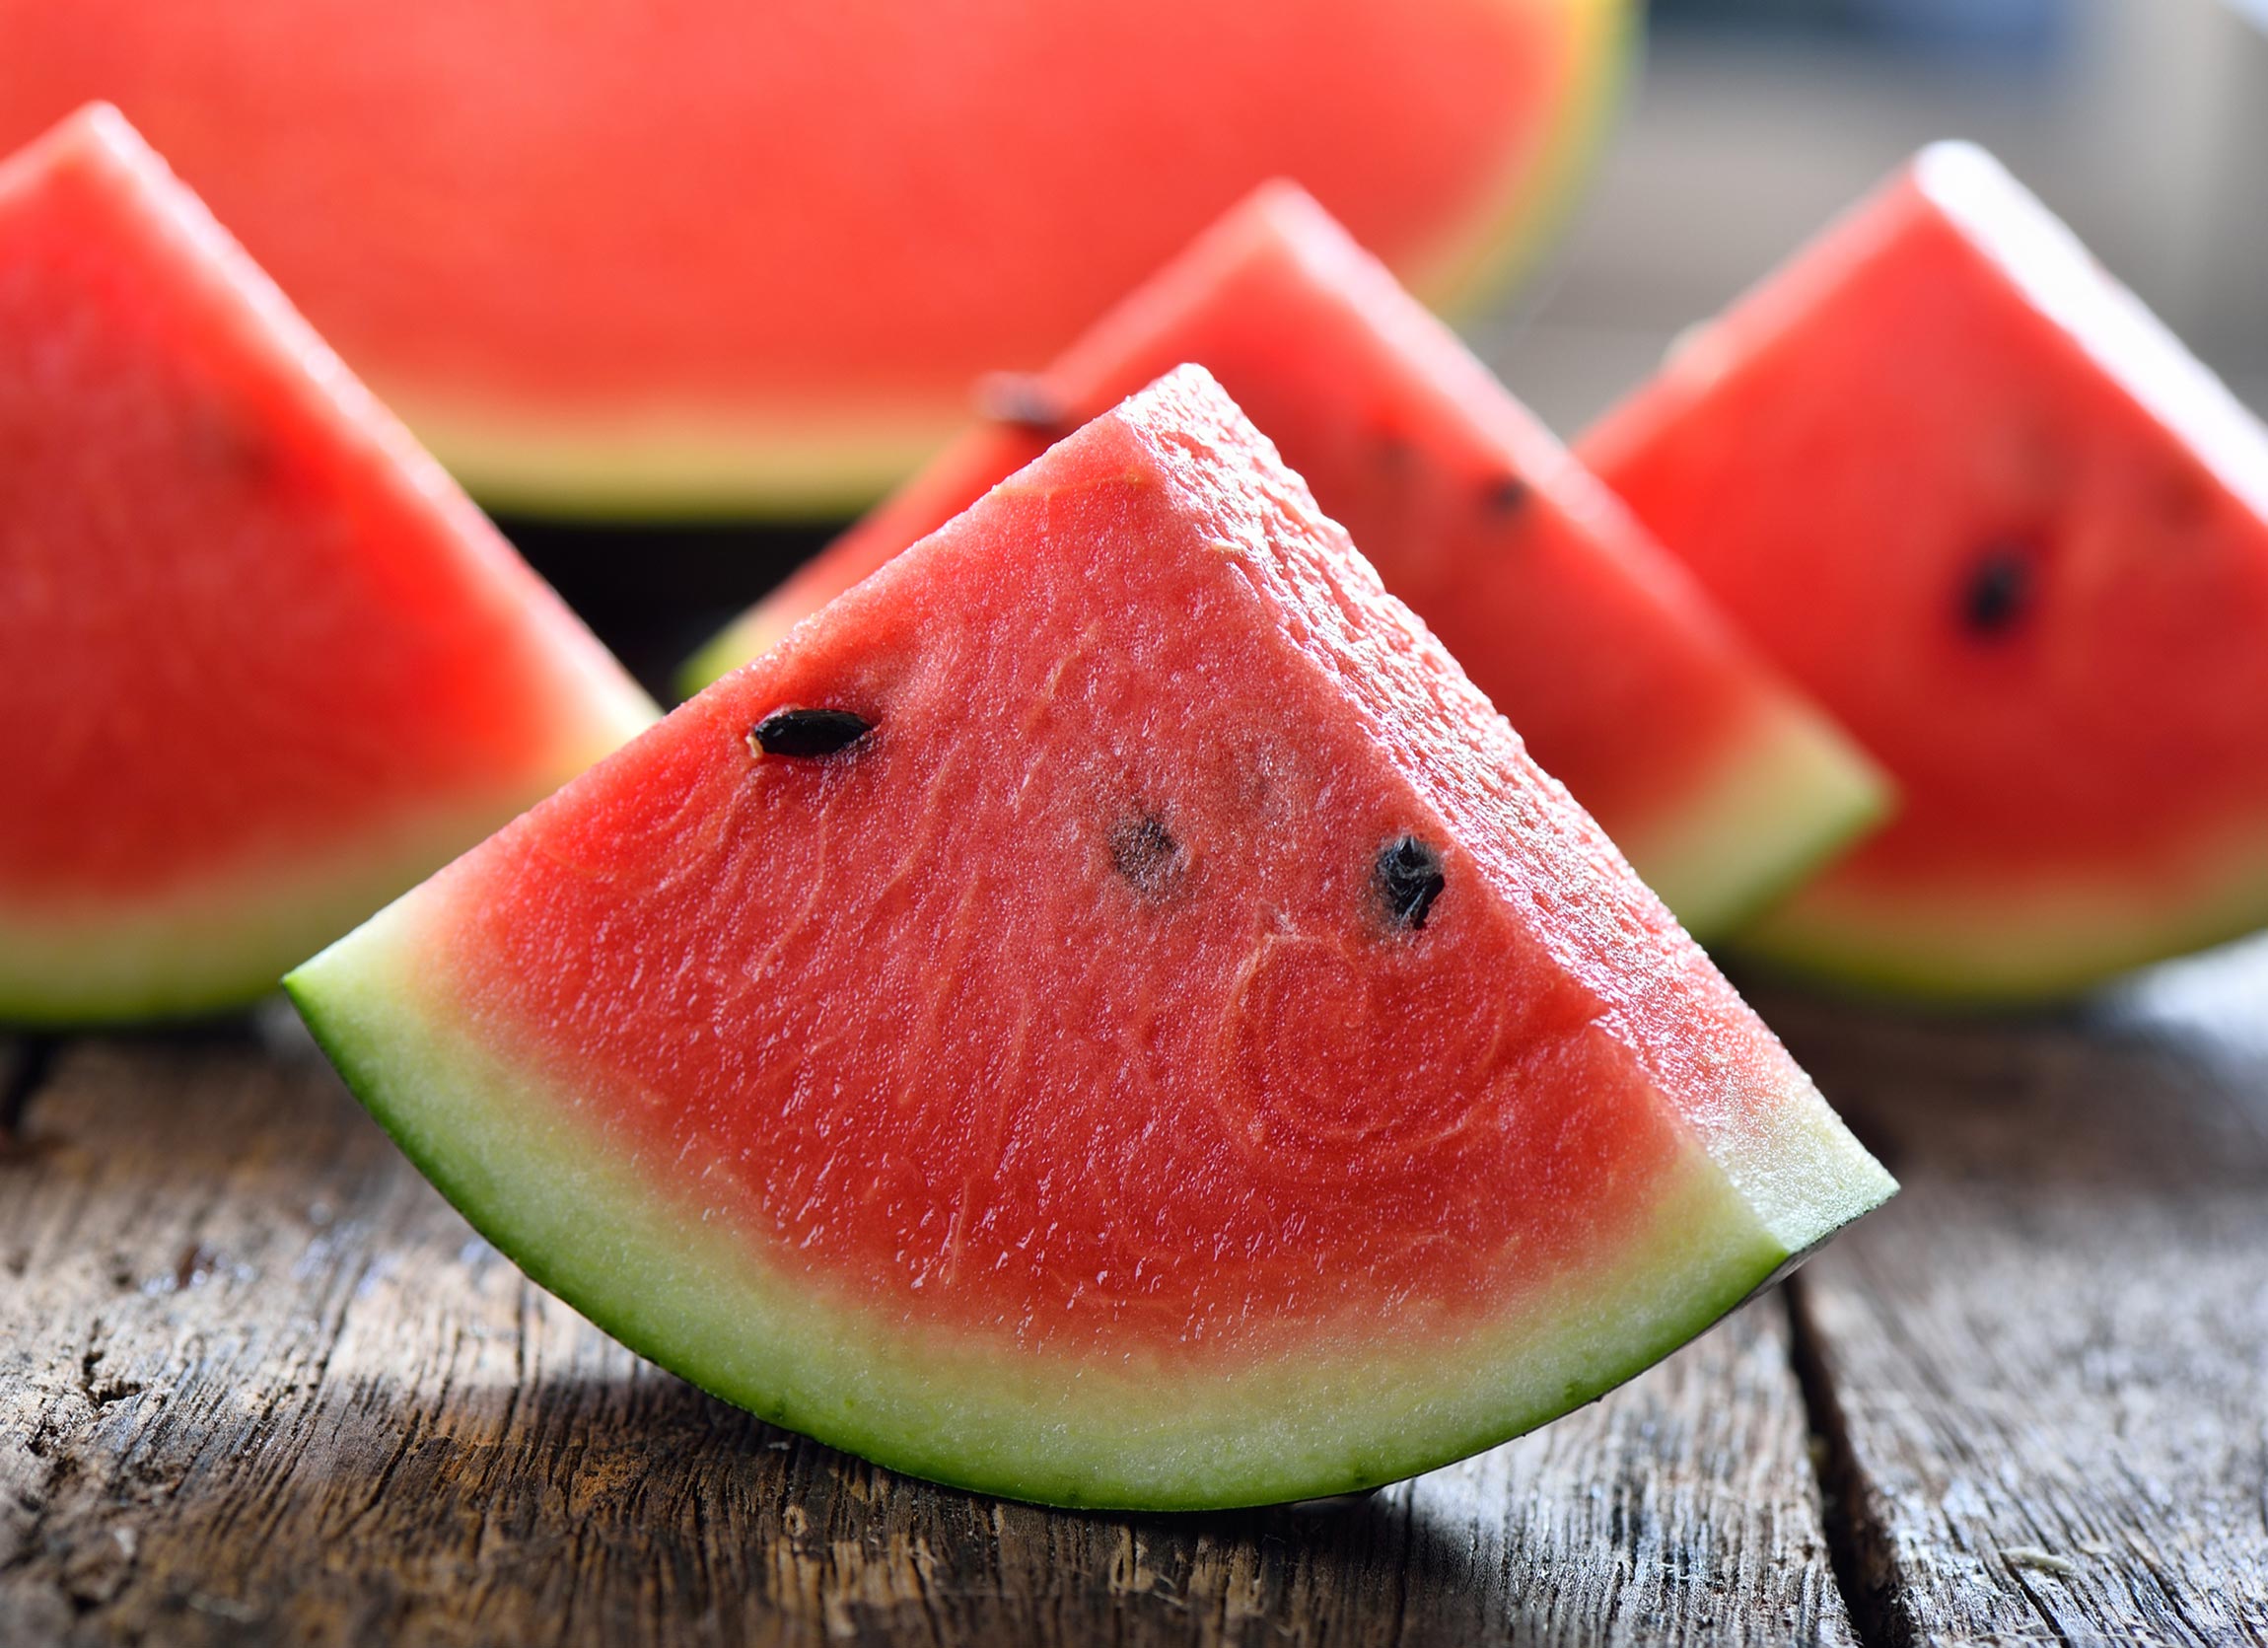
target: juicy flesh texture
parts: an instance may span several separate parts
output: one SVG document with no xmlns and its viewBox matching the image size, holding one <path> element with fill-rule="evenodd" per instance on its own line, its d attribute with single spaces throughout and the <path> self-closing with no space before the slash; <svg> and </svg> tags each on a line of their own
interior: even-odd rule
<svg viewBox="0 0 2268 1648">
<path fill-rule="evenodd" d="M 464 805 L 461 843 L 627 735 L 650 710 L 610 661 L 448 482 L 364 396 L 259 274 L 114 113 L 85 113 L 0 169 L 0 769 L 10 776 L 0 818 L 0 898 L 11 921 L 138 902 L 212 879 L 240 877 L 256 902 L 259 877 L 401 827 L 429 835 L 434 806 Z M 395 888 L 431 866 L 404 867 Z"/>
<path fill-rule="evenodd" d="M 1043 376 L 999 387 L 994 396 L 1052 428 L 999 422 L 967 433 L 915 480 L 795 576 L 694 664 L 712 680 L 950 518 L 1044 448 L 1049 438 L 1102 411 L 1184 360 L 1211 370 L 1377 567 L 1389 590 L 1413 607 L 1524 737 L 1530 751 L 1648 871 L 1664 831 L 1762 741 L 1808 722 L 1823 745 L 1838 742 L 1768 663 L 1731 632 L 1684 571 L 1496 380 L 1301 189 L 1277 182 L 1250 197 L 1091 331 Z M 1863 760 L 1850 752 L 1850 804 L 1790 849 L 1806 863 L 1872 810 Z M 1777 890 L 1790 865 L 1766 865 Z"/>
<path fill-rule="evenodd" d="M 1795 899 L 1783 914 L 1797 924 L 1895 918 L 1901 904 L 1928 920 L 2121 890 L 2110 921 L 2232 929 L 2259 918 L 2262 888 L 2231 900 L 2231 867 L 2268 855 L 2268 435 L 2021 190 L 1981 153 L 1936 149 L 1671 361 L 1661 378 L 1588 436 L 1580 449 L 1756 642 L 1824 702 L 1895 778 L 1903 798 L 1895 820 Z M 2080 935 L 2079 967 L 2091 945 L 2148 949 L 2148 934 Z"/>
<path fill-rule="evenodd" d="M 947 429 L 976 372 L 1038 363 L 1242 189 L 1277 172 L 1302 177 L 1401 268 L 1437 289 L 1467 274 L 1501 222 L 1550 180 L 1553 140 L 1582 101 L 1618 7 L 1604 0 L 1257 0 L 1232 8 L 1175 0 L 1126 7 L 971 0 L 941 30 L 927 8 L 890 0 L 582 4 L 568 21 L 546 0 L 415 0 L 384 10 L 293 0 L 215 0 L 193 7 L 0 0 L 0 145 L 20 142 L 89 97 L 121 104 L 352 362 L 397 403 L 445 411 L 450 424 L 602 416 L 629 432 L 645 418 L 926 418 Z"/>
<path fill-rule="evenodd" d="M 1748 1161 L 1785 1111 L 1818 1103 L 1801 1072 L 1623 863 L 1201 373 L 1183 372 L 1081 432 L 758 663 L 706 694 L 421 889 L 419 989 L 435 1022 L 471 1019 L 482 1041 L 567 1097 L 574 1126 L 784 1271 L 850 1304 L 1065 1357 L 1258 1360 L 1338 1332 L 1449 1340 L 1628 1252 L 1664 1188 L 1709 1154 Z M 837 756 L 753 756 L 750 726 L 791 707 L 850 709 L 874 730 Z M 1380 850 L 1408 833 L 1438 851 L 1447 883 L 1420 927 L 1391 920 L 1376 880 Z"/>
</svg>

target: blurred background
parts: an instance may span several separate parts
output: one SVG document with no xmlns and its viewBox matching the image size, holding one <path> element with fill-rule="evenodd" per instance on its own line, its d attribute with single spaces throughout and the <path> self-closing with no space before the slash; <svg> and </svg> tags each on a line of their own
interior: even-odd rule
<svg viewBox="0 0 2268 1648">
<path fill-rule="evenodd" d="M 1715 311 L 1921 143 L 1940 137 L 1971 137 L 1993 150 L 2256 409 L 2268 406 L 2268 0 L 1653 0 L 1647 56 L 1627 95 L 1621 122 L 1560 248 L 1534 281 L 1471 330 L 1483 354 L 1559 432 L 1570 435 L 1650 370 L 1678 328 Z"/>
</svg>

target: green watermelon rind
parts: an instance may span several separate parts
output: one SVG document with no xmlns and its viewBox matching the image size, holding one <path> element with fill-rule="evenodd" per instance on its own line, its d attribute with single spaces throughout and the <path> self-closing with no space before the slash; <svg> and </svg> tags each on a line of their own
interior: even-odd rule
<svg viewBox="0 0 2268 1648">
<path fill-rule="evenodd" d="M 291 857 L 263 854 L 253 863 L 225 866 L 159 891 L 120 890 L 57 902 L 35 916 L 22 904 L 0 909 L 0 1025 L 38 1031 L 86 1030 L 113 1025 L 188 1021 L 242 1009 L 275 993 L 285 970 L 359 922 L 490 831 L 654 723 L 659 713 L 637 688 L 592 670 L 583 726 L 574 742 L 510 790 L 455 796 L 415 817 L 360 825 L 362 833 Z"/>
<path fill-rule="evenodd" d="M 0 1024 L 39 1031 L 87 1030 L 110 1025 L 184 1022 L 243 1009 L 276 992 L 283 971 L 472 841 L 512 807 L 470 809 L 378 858 L 366 855 L 222 872 L 189 887 L 60 906 L 35 923 L 19 911 L 0 911 Z"/>
<path fill-rule="evenodd" d="M 2192 892 L 2175 898 L 2154 889 L 1980 890 L 1955 908 L 1926 910 L 1910 894 L 1895 898 L 1904 922 L 1871 922 L 1860 913 L 1821 914 L 1803 892 L 1737 934 L 1735 951 L 1759 970 L 1858 997 L 1892 998 L 1945 1010 L 1984 1011 L 2052 1005 L 2074 1000 L 2136 968 L 2242 938 L 2268 923 L 2268 873 L 2255 840 L 2233 850 L 2222 875 L 2202 877 Z"/>
<path fill-rule="evenodd" d="M 1453 1462 L 1536 1427 L 1624 1382 L 1705 1329 L 1895 1187 L 1813 1096 L 1747 1157 L 1804 1155 L 1804 1172 L 1761 1171 L 1762 1202 L 1735 1188 L 1736 1171 L 1695 1146 L 1682 1193 L 1656 1210 L 1659 1233 L 1618 1270 L 1575 1278 L 1543 1314 L 1613 1325 L 1605 1335 L 1508 1333 L 1459 1357 L 1440 1349 L 1339 1361 L 1294 1356 L 1228 1375 L 1072 1369 L 989 1347 L 925 1340 L 851 1303 L 823 1301 L 763 1269 L 751 1247 L 709 1227 L 699 1211 L 636 1184 L 618 1153 L 568 1120 L 574 1098 L 532 1069 L 507 1067 L 477 1002 L 418 1005 L 420 892 L 409 896 L 287 978 L 284 985 L 348 1086 L 410 1159 L 486 1239 L 543 1286 L 627 1346 L 729 1403 L 892 1469 L 961 1488 L 1069 1507 L 1164 1510 L 1231 1509 L 1367 1489 Z"/>
<path fill-rule="evenodd" d="M 1566 105 L 1574 119 L 1554 134 L 1551 161 L 1540 171 L 1524 174 L 1515 171 L 1485 220 L 1489 227 L 1470 253 L 1438 281 L 1417 283 L 1439 294 L 1433 307 L 1452 319 L 1465 319 L 1535 266 L 1572 214 L 1584 183 L 1602 151 L 1629 90 L 1638 78 L 1644 43 L 1643 8 L 1629 0 L 1588 0 L 1578 24 L 1576 88 Z"/>
<path fill-rule="evenodd" d="M 1880 824 L 1895 809 L 1894 791 L 1887 778 L 1824 718 L 1798 702 L 1783 702 L 1744 740 L 1744 747 L 1719 755 L 1707 784 L 1689 786 L 1678 807 L 1658 816 L 1683 839 L 1672 841 L 1660 829 L 1652 840 L 1616 843 L 1651 870 L 1650 884 L 1695 937 L 1712 946 L 1746 929 Z"/>
<path fill-rule="evenodd" d="M 534 517 L 627 522 L 754 519 L 815 524 L 837 521 L 860 512 L 946 443 L 965 416 L 962 406 L 944 402 L 927 415 L 831 419 L 822 414 L 692 413 L 601 415 L 545 423 L 541 412 L 502 404 L 490 411 L 442 401 L 379 378 L 376 384 L 411 430 L 464 487 L 491 511 Z"/>
<path fill-rule="evenodd" d="M 690 699 L 735 671 L 762 656 L 791 627 L 770 614 L 768 602 L 758 602 L 720 630 L 681 664 L 672 682 L 680 701 Z"/>
</svg>

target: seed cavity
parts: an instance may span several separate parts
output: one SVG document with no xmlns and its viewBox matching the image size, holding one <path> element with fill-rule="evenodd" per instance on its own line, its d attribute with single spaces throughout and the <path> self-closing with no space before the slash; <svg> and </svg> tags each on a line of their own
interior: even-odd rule
<svg viewBox="0 0 2268 1648">
<path fill-rule="evenodd" d="M 1529 501 L 1532 489 L 1527 481 L 1516 474 L 1506 473 L 1486 483 L 1482 495 L 1484 507 L 1493 514 L 1504 516 L 1515 515 L 1522 511 Z"/>
<path fill-rule="evenodd" d="M 1161 898 L 1170 892 L 1185 864 L 1187 857 L 1164 822 L 1151 813 L 1127 818 L 1112 830 L 1109 845 L 1113 867 L 1127 883 L 1146 898 Z"/>
<path fill-rule="evenodd" d="M 753 725 L 746 738 L 752 754 L 815 758 L 834 754 L 859 742 L 871 729 L 871 722 L 851 711 L 823 708 L 797 708 L 777 711 Z"/>
<path fill-rule="evenodd" d="M 1979 637 L 1997 637 L 2013 629 L 2034 603 L 2036 578 L 2032 555 L 2021 544 L 2003 542 L 1988 546 L 1973 565 L 1960 594 L 1960 618 L 1965 629 Z"/>
<path fill-rule="evenodd" d="M 1374 867 L 1374 886 L 1390 924 L 1411 929 L 1423 929 L 1431 906 L 1446 888 L 1446 876 L 1439 851 L 1411 834 L 1400 835 L 1380 848 Z"/>
<path fill-rule="evenodd" d="M 1400 477 L 1411 472 L 1418 466 L 1419 451 L 1415 442 L 1397 427 L 1380 427 L 1373 432 L 1372 440 L 1377 463 L 1389 473 Z"/>
<path fill-rule="evenodd" d="M 1075 425 L 1070 410 L 1038 376 L 1019 373 L 992 373 L 980 381 L 975 395 L 980 416 L 1051 441 L 1069 434 Z"/>
</svg>

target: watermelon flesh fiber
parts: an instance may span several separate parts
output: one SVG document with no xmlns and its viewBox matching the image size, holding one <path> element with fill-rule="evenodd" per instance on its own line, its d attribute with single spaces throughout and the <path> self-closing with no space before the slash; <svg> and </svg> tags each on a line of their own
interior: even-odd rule
<svg viewBox="0 0 2268 1648">
<path fill-rule="evenodd" d="M 959 0 L 950 31 L 908 0 L 684 0 L 660 21 L 645 1 L 402 0 L 382 10 L 266 0 L 151 6 L 142 0 L 0 1 L 0 150 L 24 141 L 89 98 L 122 105 L 380 394 L 487 501 L 548 511 L 848 513 L 914 468 L 964 418 L 966 384 L 991 366 L 1036 366 L 1241 190 L 1278 172 L 1302 177 L 1433 297 L 1487 284 L 1547 220 L 1619 78 L 1627 0 L 1153 0 L 1139 8 Z"/>
<path fill-rule="evenodd" d="M 1307 1497 L 1400 1478 L 1540 1423 L 1663 1356 L 1893 1187 L 1712 966 L 1202 371 L 1189 368 L 1086 427 L 811 622 L 294 973 L 287 986 L 359 1096 L 487 1237 L 602 1326 L 725 1398 L 902 1470 L 1018 1497 L 1067 1504 L 1200 1508 Z M 785 709 L 849 710 L 873 730 L 832 756 L 757 754 L 750 731 Z M 1417 921 L 1381 863 L 1401 847 L 1441 875 Z"/>
<path fill-rule="evenodd" d="M 1758 955 L 1854 983 L 1935 995 L 2020 998 L 2066 994 L 2139 963 L 2255 929 L 2268 912 L 2268 432 L 2031 196 L 1980 149 L 1936 146 L 1673 357 L 1661 375 L 1584 438 L 1580 451 L 1686 563 L 1745 633 L 1823 702 L 1896 778 L 1902 802 L 1895 820 L 1741 936 Z"/>
<path fill-rule="evenodd" d="M 363 392 L 275 290 L 113 110 L 96 107 L 0 165 L 0 768 L 11 776 L 0 818 L 0 1022 L 75 1023 L 190 1013 L 238 1004 L 273 989 L 284 970 L 655 719 L 654 706 L 436 467 Z"/>
</svg>

